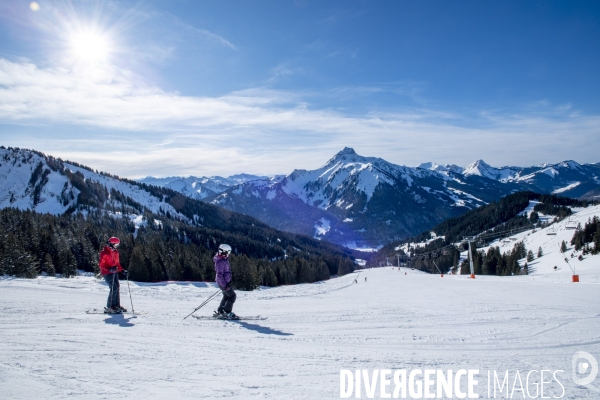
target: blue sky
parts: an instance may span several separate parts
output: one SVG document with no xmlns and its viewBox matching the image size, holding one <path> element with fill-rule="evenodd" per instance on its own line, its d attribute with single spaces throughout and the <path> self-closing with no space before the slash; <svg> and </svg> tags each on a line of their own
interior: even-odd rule
<svg viewBox="0 0 600 400">
<path fill-rule="evenodd" d="M 398 164 L 412 166 L 428 161 L 465 165 L 480 158 L 495 166 L 512 165 L 524 166 L 570 159 L 583 163 L 600 162 L 600 3 L 592 1 L 315 1 L 311 0 L 269 1 L 36 1 L 4 0 L 0 5 L 0 144 L 35 149 L 127 177 L 182 175 L 226 175 L 243 172 L 261 174 L 290 173 L 294 168 L 315 169 L 347 145 L 363 155 L 380 157 Z"/>
</svg>

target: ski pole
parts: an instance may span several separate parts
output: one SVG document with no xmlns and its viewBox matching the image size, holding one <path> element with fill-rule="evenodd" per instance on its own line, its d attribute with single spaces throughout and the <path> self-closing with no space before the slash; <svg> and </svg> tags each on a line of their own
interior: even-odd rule
<svg viewBox="0 0 600 400">
<path fill-rule="evenodd" d="M 113 307 L 115 294 L 115 278 L 117 274 L 118 273 L 114 273 L 113 276 L 113 281 L 110 293 L 111 299 L 111 308 Z M 118 293 L 119 305 L 120 303 L 120 287 L 119 285 Z"/>
<path fill-rule="evenodd" d="M 195 312 L 201 308 L 214 298 L 215 296 L 221 292 L 220 288 L 217 292 L 216 292 L 206 300 L 199 306 L 195 309 L 189 314 L 185 317 L 184 316 L 184 320 Z"/>
<path fill-rule="evenodd" d="M 128 289 L 130 297 L 131 307 L 132 311 L 132 315 L 134 315 L 134 307 L 132 302 L 132 298 L 130 288 L 128 276 L 128 272 L 126 275 L 128 287 Z"/>
</svg>

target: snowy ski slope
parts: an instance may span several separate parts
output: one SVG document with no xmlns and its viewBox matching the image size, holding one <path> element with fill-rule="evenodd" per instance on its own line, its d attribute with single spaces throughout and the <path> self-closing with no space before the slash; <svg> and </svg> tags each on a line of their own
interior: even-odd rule
<svg viewBox="0 0 600 400">
<path fill-rule="evenodd" d="M 568 399 L 598 399 L 600 393 L 571 382 L 571 360 L 576 351 L 586 351 L 600 359 L 600 281 L 591 271 L 582 274 L 582 283 L 570 283 L 567 275 L 552 272 L 528 276 L 468 278 L 464 276 L 442 277 L 388 267 L 363 271 L 323 282 L 238 293 L 237 314 L 269 316 L 266 321 L 200 321 L 194 318 L 181 319 L 215 291 L 213 283 L 131 283 L 135 309 L 150 311 L 147 315 L 135 317 L 125 316 L 87 315 L 84 310 L 103 306 L 108 288 L 96 278 L 81 276 L 71 279 L 40 277 L 35 280 L 0 278 L 0 398 L 7 399 L 193 399 L 202 398 L 215 399 L 334 399 L 340 397 L 340 370 L 413 369 L 480 369 L 478 392 L 481 398 L 488 398 L 485 383 L 487 371 L 509 372 L 547 369 L 566 371 L 559 375 Z M 545 396 L 561 395 L 560 386 L 547 384 Z M 121 285 L 122 304 L 130 308 L 126 282 Z M 214 301 L 197 315 L 209 315 L 218 303 Z"/>
<path fill-rule="evenodd" d="M 588 220 L 595 216 L 600 217 L 600 206 L 591 206 L 586 208 L 573 208 L 573 216 L 552 224 L 544 229 L 530 230 L 517 234 L 505 239 L 492 242 L 490 246 L 498 246 L 502 253 L 512 250 L 516 242 L 523 241 L 527 249 L 532 251 L 536 255 L 539 248 L 542 249 L 543 256 L 527 264 L 532 270 L 531 275 L 540 275 L 545 279 L 552 279 L 563 276 L 568 279 L 572 274 L 571 266 L 579 276 L 596 277 L 600 274 L 600 255 L 585 255 L 582 260 L 577 259 L 582 252 L 576 252 L 570 243 L 575 232 L 575 228 L 579 223 L 583 229 Z M 567 251 L 564 255 L 560 251 L 560 245 L 563 240 L 567 245 Z M 487 252 L 489 246 L 478 249 Z M 525 259 L 522 259 L 520 264 L 524 265 Z M 564 261 L 565 256 L 570 263 Z M 467 257 L 467 251 L 462 256 Z"/>
</svg>

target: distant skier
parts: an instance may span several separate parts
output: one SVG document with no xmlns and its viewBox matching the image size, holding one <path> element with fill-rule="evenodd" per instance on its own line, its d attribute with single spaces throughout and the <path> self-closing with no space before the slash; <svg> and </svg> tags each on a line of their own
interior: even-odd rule
<svg viewBox="0 0 600 400">
<path fill-rule="evenodd" d="M 127 271 L 123 269 L 120 264 L 119 253 L 117 249 L 121 241 L 116 237 L 111 237 L 100 253 L 99 258 L 99 266 L 102 274 L 110 290 L 107 301 L 107 305 L 104 309 L 105 314 L 119 314 L 128 310 L 120 305 L 120 286 L 117 274 L 122 271 L 127 276 Z"/>
<path fill-rule="evenodd" d="M 367 282 L 367 277 L 365 277 L 365 282 Z"/>
<path fill-rule="evenodd" d="M 216 278 L 216 282 L 223 294 L 223 297 L 217 310 L 214 314 L 214 318 L 227 319 L 238 319 L 240 318 L 231 311 L 236 299 L 236 294 L 230 285 L 232 278 L 231 267 L 228 259 L 232 249 L 228 244 L 221 244 L 216 255 L 214 256 L 213 260 L 215 264 Z"/>
</svg>

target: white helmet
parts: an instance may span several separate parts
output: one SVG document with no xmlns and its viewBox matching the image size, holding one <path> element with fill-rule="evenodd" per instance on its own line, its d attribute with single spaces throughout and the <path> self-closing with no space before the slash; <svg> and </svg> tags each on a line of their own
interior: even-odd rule
<svg viewBox="0 0 600 400">
<path fill-rule="evenodd" d="M 228 257 L 230 254 L 232 250 L 232 249 L 229 245 L 225 244 L 221 244 L 218 249 L 218 254 L 223 257 Z"/>
</svg>

